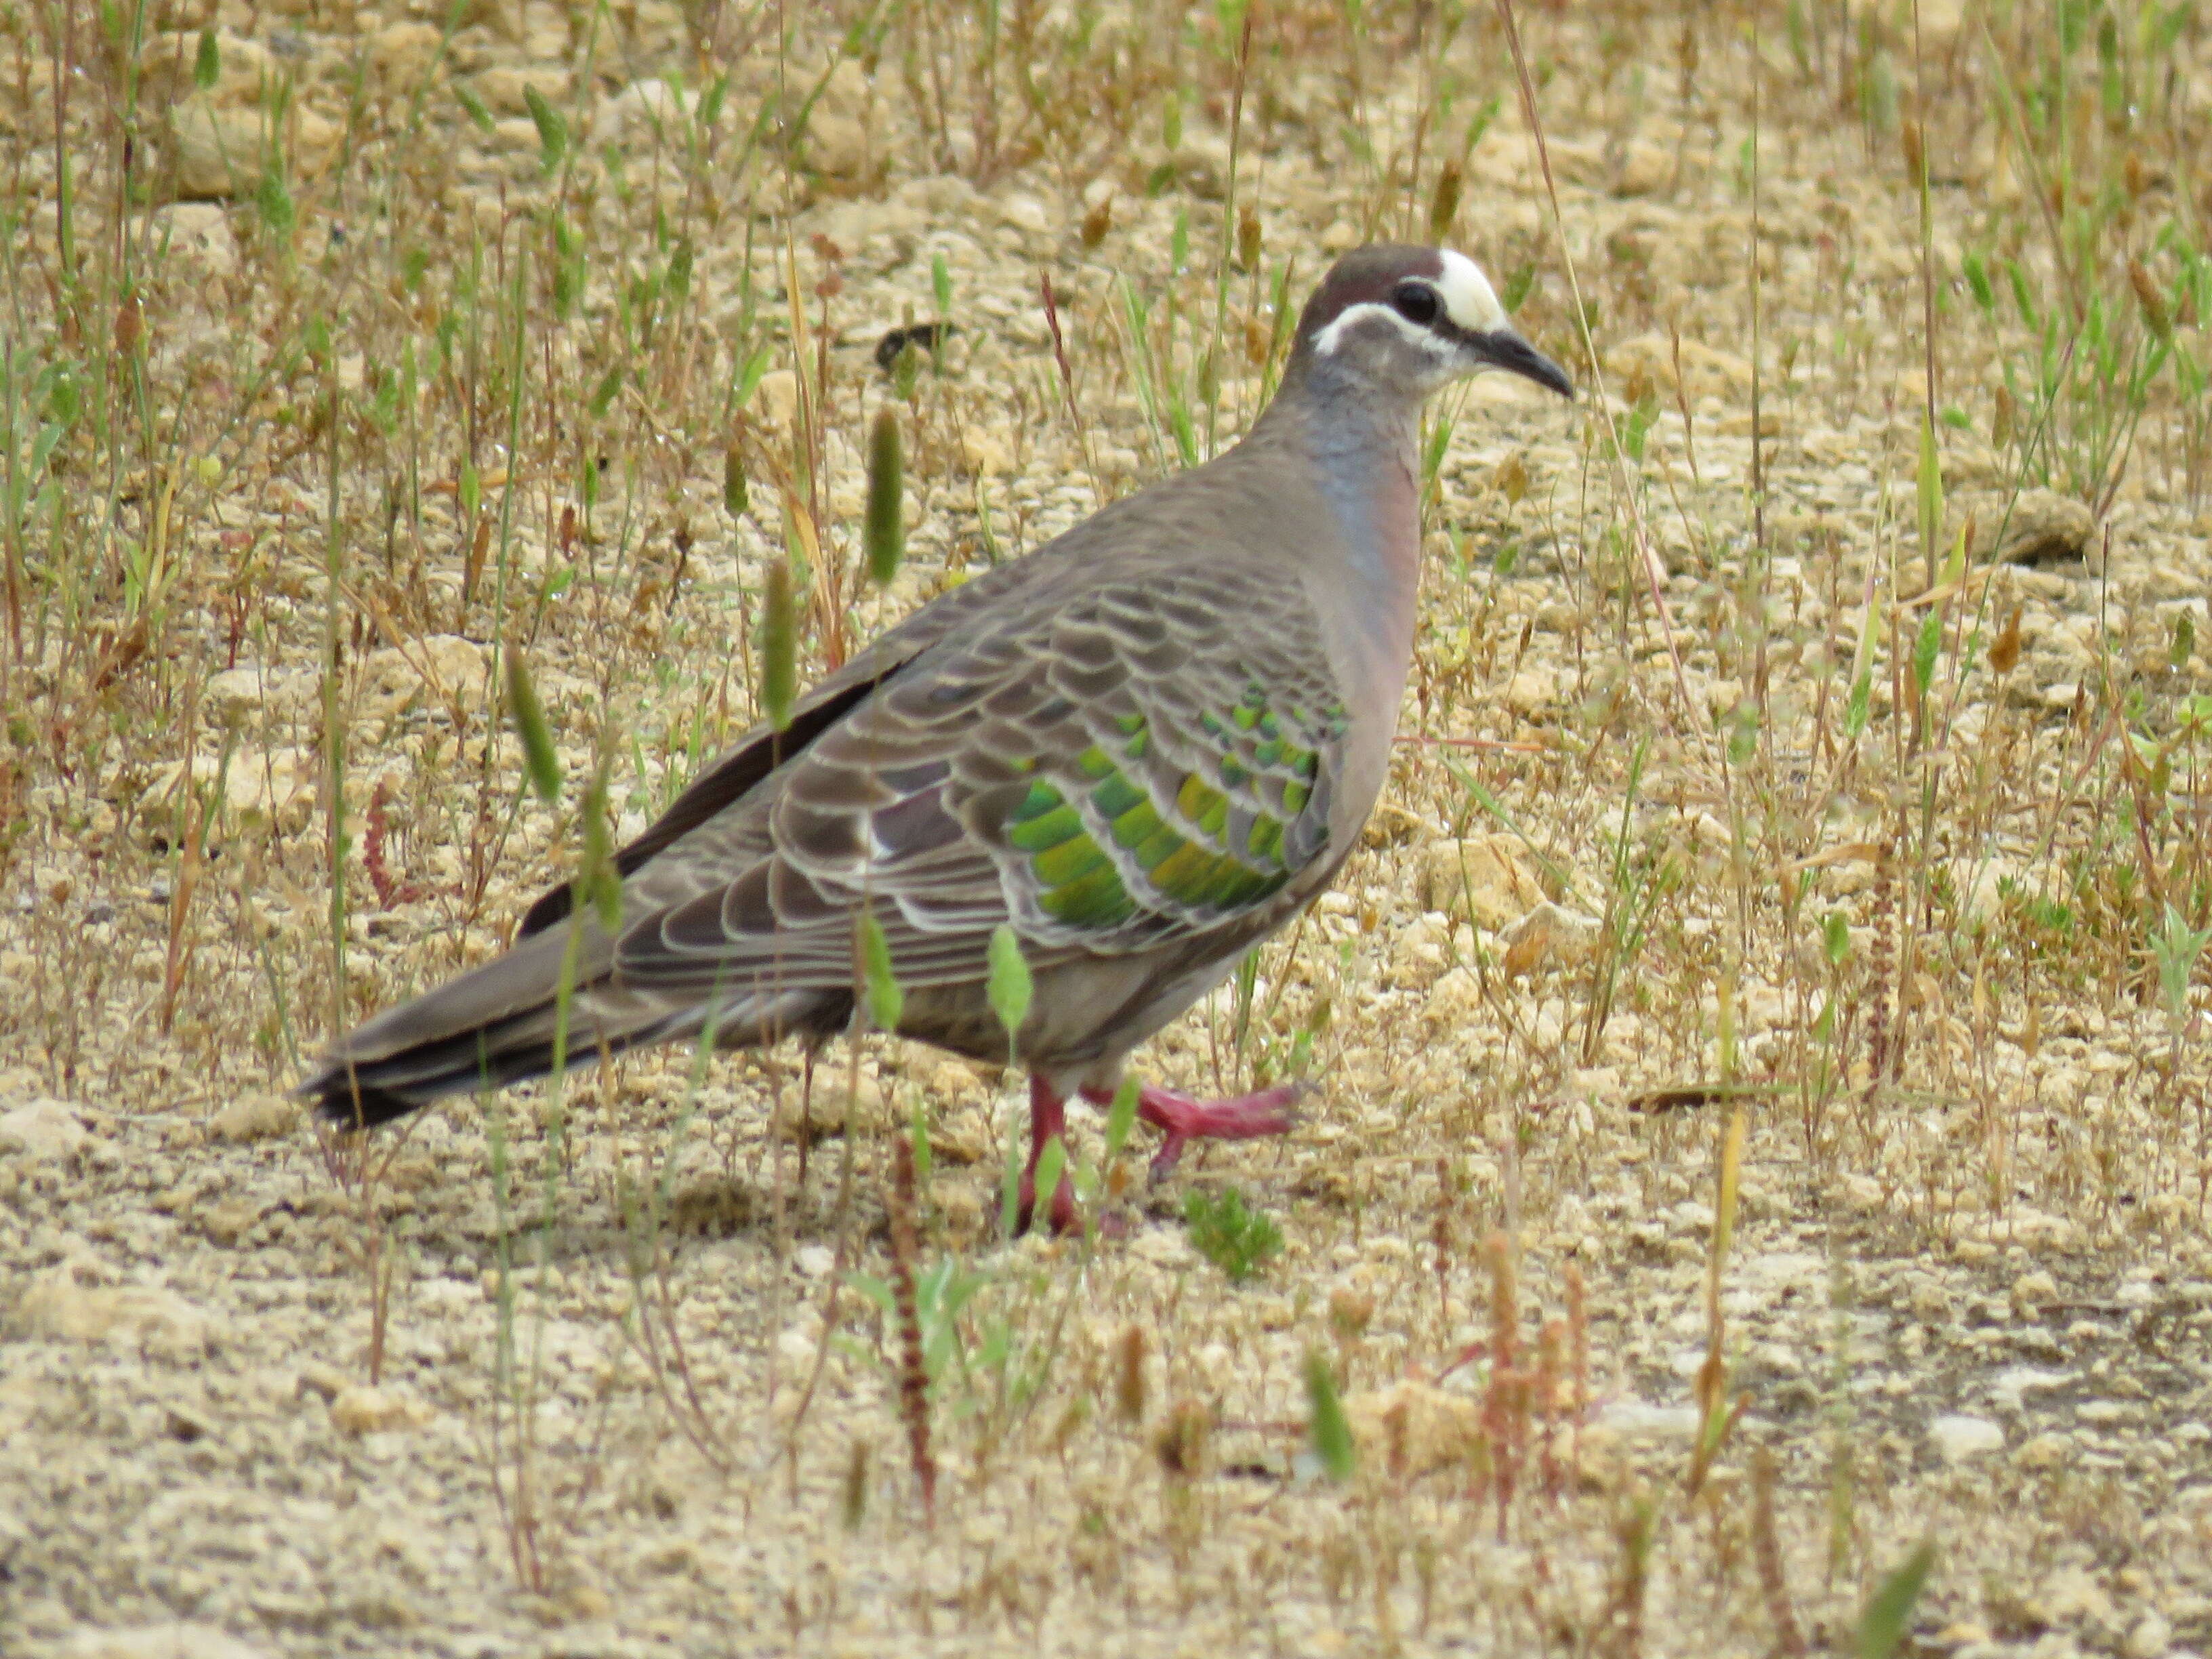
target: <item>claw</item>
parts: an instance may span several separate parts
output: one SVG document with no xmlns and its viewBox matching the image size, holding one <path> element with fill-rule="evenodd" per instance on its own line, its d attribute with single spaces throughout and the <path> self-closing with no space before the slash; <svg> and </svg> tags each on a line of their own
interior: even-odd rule
<svg viewBox="0 0 2212 1659">
<path fill-rule="evenodd" d="M 1175 1169 L 1190 1140 L 1207 1139 L 1237 1140 L 1287 1133 L 1297 1121 L 1292 1108 L 1315 1088 L 1304 1080 L 1283 1084 L 1248 1095 L 1219 1101 L 1203 1102 L 1157 1085 L 1146 1085 L 1139 1096 L 1139 1115 L 1164 1132 L 1164 1139 L 1150 1165 L 1150 1179 L 1156 1183 Z"/>
<path fill-rule="evenodd" d="M 1313 1084 L 1300 1079 L 1225 1100 L 1204 1102 L 1157 1085 L 1145 1085 L 1139 1097 L 1139 1115 L 1163 1132 L 1164 1139 L 1149 1165 L 1149 1180 L 1157 1184 L 1174 1170 L 1190 1140 L 1208 1139 L 1237 1140 L 1287 1133 L 1297 1121 L 1297 1104 L 1316 1091 Z M 1031 1077 L 1031 1152 L 1021 1180 L 1015 1233 L 1026 1232 L 1034 1222 L 1036 1209 L 1036 1172 L 1045 1146 L 1056 1135 L 1065 1139 L 1065 1103 L 1039 1077 Z M 1054 1232 L 1066 1236 L 1082 1231 L 1072 1179 L 1064 1172 L 1048 1207 Z M 1085 1089 L 1085 1097 L 1101 1105 L 1111 1103 L 1110 1091 Z"/>
</svg>

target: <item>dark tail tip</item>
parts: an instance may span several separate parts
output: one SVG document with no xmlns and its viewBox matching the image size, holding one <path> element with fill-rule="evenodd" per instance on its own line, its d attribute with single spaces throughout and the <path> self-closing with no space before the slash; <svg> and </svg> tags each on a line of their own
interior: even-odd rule
<svg viewBox="0 0 2212 1659">
<path fill-rule="evenodd" d="M 327 1121 L 345 1129 L 366 1129 L 404 1117 L 426 1103 L 422 1099 L 396 1091 L 363 1083 L 357 1077 L 342 1070 L 325 1073 L 301 1085 L 298 1093 L 315 1098 L 318 1115 Z"/>
</svg>

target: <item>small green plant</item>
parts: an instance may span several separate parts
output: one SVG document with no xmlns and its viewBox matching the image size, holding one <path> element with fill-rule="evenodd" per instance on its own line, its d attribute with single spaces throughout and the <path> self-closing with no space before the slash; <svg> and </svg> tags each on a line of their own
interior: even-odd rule
<svg viewBox="0 0 2212 1659">
<path fill-rule="evenodd" d="M 923 1371 L 932 1389 L 941 1387 L 949 1368 L 964 1372 L 969 1363 L 972 1344 L 961 1322 L 971 1300 L 992 1281 L 987 1274 L 967 1268 L 956 1258 L 948 1256 L 915 1275 L 915 1305 Z M 874 1274 L 849 1273 L 847 1282 L 890 1320 L 900 1317 L 891 1281 Z M 850 1351 L 866 1358 L 868 1351 L 854 1344 Z"/>
<path fill-rule="evenodd" d="M 1214 1195 L 1195 1189 L 1186 1199 L 1184 1215 L 1192 1244 L 1233 1282 L 1241 1283 L 1252 1276 L 1266 1261 L 1281 1251 L 1284 1241 L 1279 1226 L 1265 1212 L 1248 1207 L 1241 1193 L 1231 1187 Z"/>
<path fill-rule="evenodd" d="M 2158 970 L 2162 997 L 2169 1019 L 2177 1035 L 2186 1024 L 2189 987 L 2197 959 L 2212 937 L 2212 927 L 2191 928 L 2181 913 L 2170 904 L 2165 909 L 2161 927 L 2151 936 L 2151 949 Z"/>
<path fill-rule="evenodd" d="M 1309 1352 L 1304 1363 L 1304 1380 L 1309 1404 L 1309 1437 L 1314 1455 L 1330 1479 L 1339 1484 L 1349 1480 L 1356 1469 L 1356 1447 L 1334 1376 L 1325 1358 L 1318 1352 Z"/>
<path fill-rule="evenodd" d="M 1923 1540 L 1898 1567 L 1887 1576 L 1865 1606 L 1858 1626 L 1856 1650 L 1862 1659 L 1887 1659 L 1899 1650 L 1910 1625 L 1912 1614 L 1934 1563 L 1935 1546 Z"/>
</svg>

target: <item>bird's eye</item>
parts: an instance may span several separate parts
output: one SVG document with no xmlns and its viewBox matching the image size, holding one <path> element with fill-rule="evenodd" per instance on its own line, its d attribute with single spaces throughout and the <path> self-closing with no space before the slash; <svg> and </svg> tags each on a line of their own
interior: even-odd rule
<svg viewBox="0 0 2212 1659">
<path fill-rule="evenodd" d="M 1432 287 L 1417 281 L 1408 281 L 1400 284 L 1391 294 L 1391 304 L 1400 315 L 1417 325 L 1425 326 L 1436 321 L 1440 307 L 1439 296 Z"/>
</svg>

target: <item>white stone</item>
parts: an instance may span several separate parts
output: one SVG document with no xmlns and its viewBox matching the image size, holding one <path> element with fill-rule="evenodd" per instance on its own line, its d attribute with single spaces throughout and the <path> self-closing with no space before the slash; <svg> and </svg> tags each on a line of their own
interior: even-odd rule
<svg viewBox="0 0 2212 1659">
<path fill-rule="evenodd" d="M 474 78 L 475 91 L 489 109 L 502 114 L 526 114 L 529 109 L 528 93 L 533 89 L 551 106 L 563 106 L 570 94 L 568 72 L 556 66 L 495 64 L 478 72 Z"/>
<path fill-rule="evenodd" d="M 220 1333 L 216 1322 L 202 1309 L 166 1289 L 137 1286 L 88 1288 L 79 1285 L 65 1267 L 43 1276 L 27 1291 L 15 1309 L 15 1322 L 21 1334 L 31 1338 L 127 1346 L 179 1358 L 195 1356 L 214 1346 Z"/>
<path fill-rule="evenodd" d="M 1188 1267 L 1195 1259 L 1194 1252 L 1188 1243 L 1186 1235 L 1179 1229 L 1153 1227 L 1141 1232 L 1132 1243 L 1130 1248 L 1133 1253 L 1156 1265 L 1166 1267 Z"/>
<path fill-rule="evenodd" d="M 999 210 L 1002 221 L 1012 228 L 1035 234 L 1042 234 L 1051 229 L 1051 218 L 1046 205 L 1036 197 L 1024 193 L 1016 193 L 1007 197 L 1000 204 Z"/>
<path fill-rule="evenodd" d="M 58 1650 L 64 1659 L 261 1659 L 265 1650 L 246 1643 L 216 1626 L 194 1623 L 174 1623 L 106 1630 L 80 1630 Z"/>
<path fill-rule="evenodd" d="M 807 159 L 823 175 L 840 179 L 856 179 L 866 175 L 871 157 L 866 119 L 870 97 L 867 78 L 857 63 L 848 58 L 836 65 L 809 116 L 805 137 Z"/>
<path fill-rule="evenodd" d="M 2006 1441 L 2002 1426 L 1987 1419 L 1966 1414 L 1947 1414 L 1935 1418 L 1928 1426 L 1928 1437 L 1945 1462 L 1956 1465 L 1979 1455 L 2002 1449 Z"/>
<path fill-rule="evenodd" d="M 1519 843 L 1510 836 L 1494 835 L 1435 842 L 1425 852 L 1422 870 L 1424 908 L 1492 931 L 1506 927 L 1542 902 L 1543 892 L 1524 860 Z"/>
<path fill-rule="evenodd" d="M 272 672 L 258 665 L 248 664 L 223 671 L 210 678 L 202 689 L 203 705 L 222 725 L 242 724 L 266 708 L 298 707 L 313 689 L 313 678 L 294 670 Z"/>
<path fill-rule="evenodd" d="M 1970 553 L 1975 562 L 2047 564 L 2085 557 L 2097 527 L 2089 507 L 2076 500 L 2047 490 L 2030 489 L 2008 502 L 2002 493 L 1960 497 L 1953 504 L 1948 531 L 1954 536 L 1970 516 L 1974 527 Z"/>
<path fill-rule="evenodd" d="M 2044 1625 L 2062 1626 L 2109 1620 L 2114 1609 L 2110 1594 L 2089 1571 L 2075 1565 L 2056 1570 L 2032 1595 L 2025 1610 Z"/>
<path fill-rule="evenodd" d="M 227 210 L 218 202 L 175 203 L 157 210 L 154 216 L 153 243 L 157 249 L 166 246 L 168 257 L 183 270 L 210 276 L 226 276 L 235 271 L 238 264 L 238 245 Z"/>
<path fill-rule="evenodd" d="M 1690 1406 L 1660 1406 L 1632 1400 L 1619 1401 L 1603 1409 L 1592 1425 L 1607 1435 L 1630 1442 L 1673 1442 L 1695 1439 L 1701 1424 L 1697 1408 Z"/>
<path fill-rule="evenodd" d="M 390 646 L 370 653 L 364 664 L 364 688 L 371 693 L 367 711 L 374 718 L 390 718 L 427 692 L 439 704 L 468 701 L 483 689 L 488 656 L 484 647 L 458 635 L 432 635 L 410 641 L 404 649 Z"/>
<path fill-rule="evenodd" d="M 1676 386 L 1678 362 L 1681 388 L 1692 401 L 1710 396 L 1729 399 L 1747 396 L 1753 376 L 1749 360 L 1686 337 L 1677 343 L 1671 335 L 1648 333 L 1623 343 L 1607 353 L 1607 368 L 1620 379 L 1623 387 L 1642 379 L 1654 392 L 1669 392 Z"/>
<path fill-rule="evenodd" d="M 90 1138 L 76 1115 L 61 1101 L 42 1097 L 0 1115 L 0 1152 L 14 1152 L 40 1162 L 75 1157 Z"/>
<path fill-rule="evenodd" d="M 2161 1614 L 2154 1610 L 2138 1620 L 2126 1636 L 2121 1650 L 2124 1659 L 2158 1659 L 2168 1651 L 2172 1639 L 2172 1625 Z"/>
</svg>

